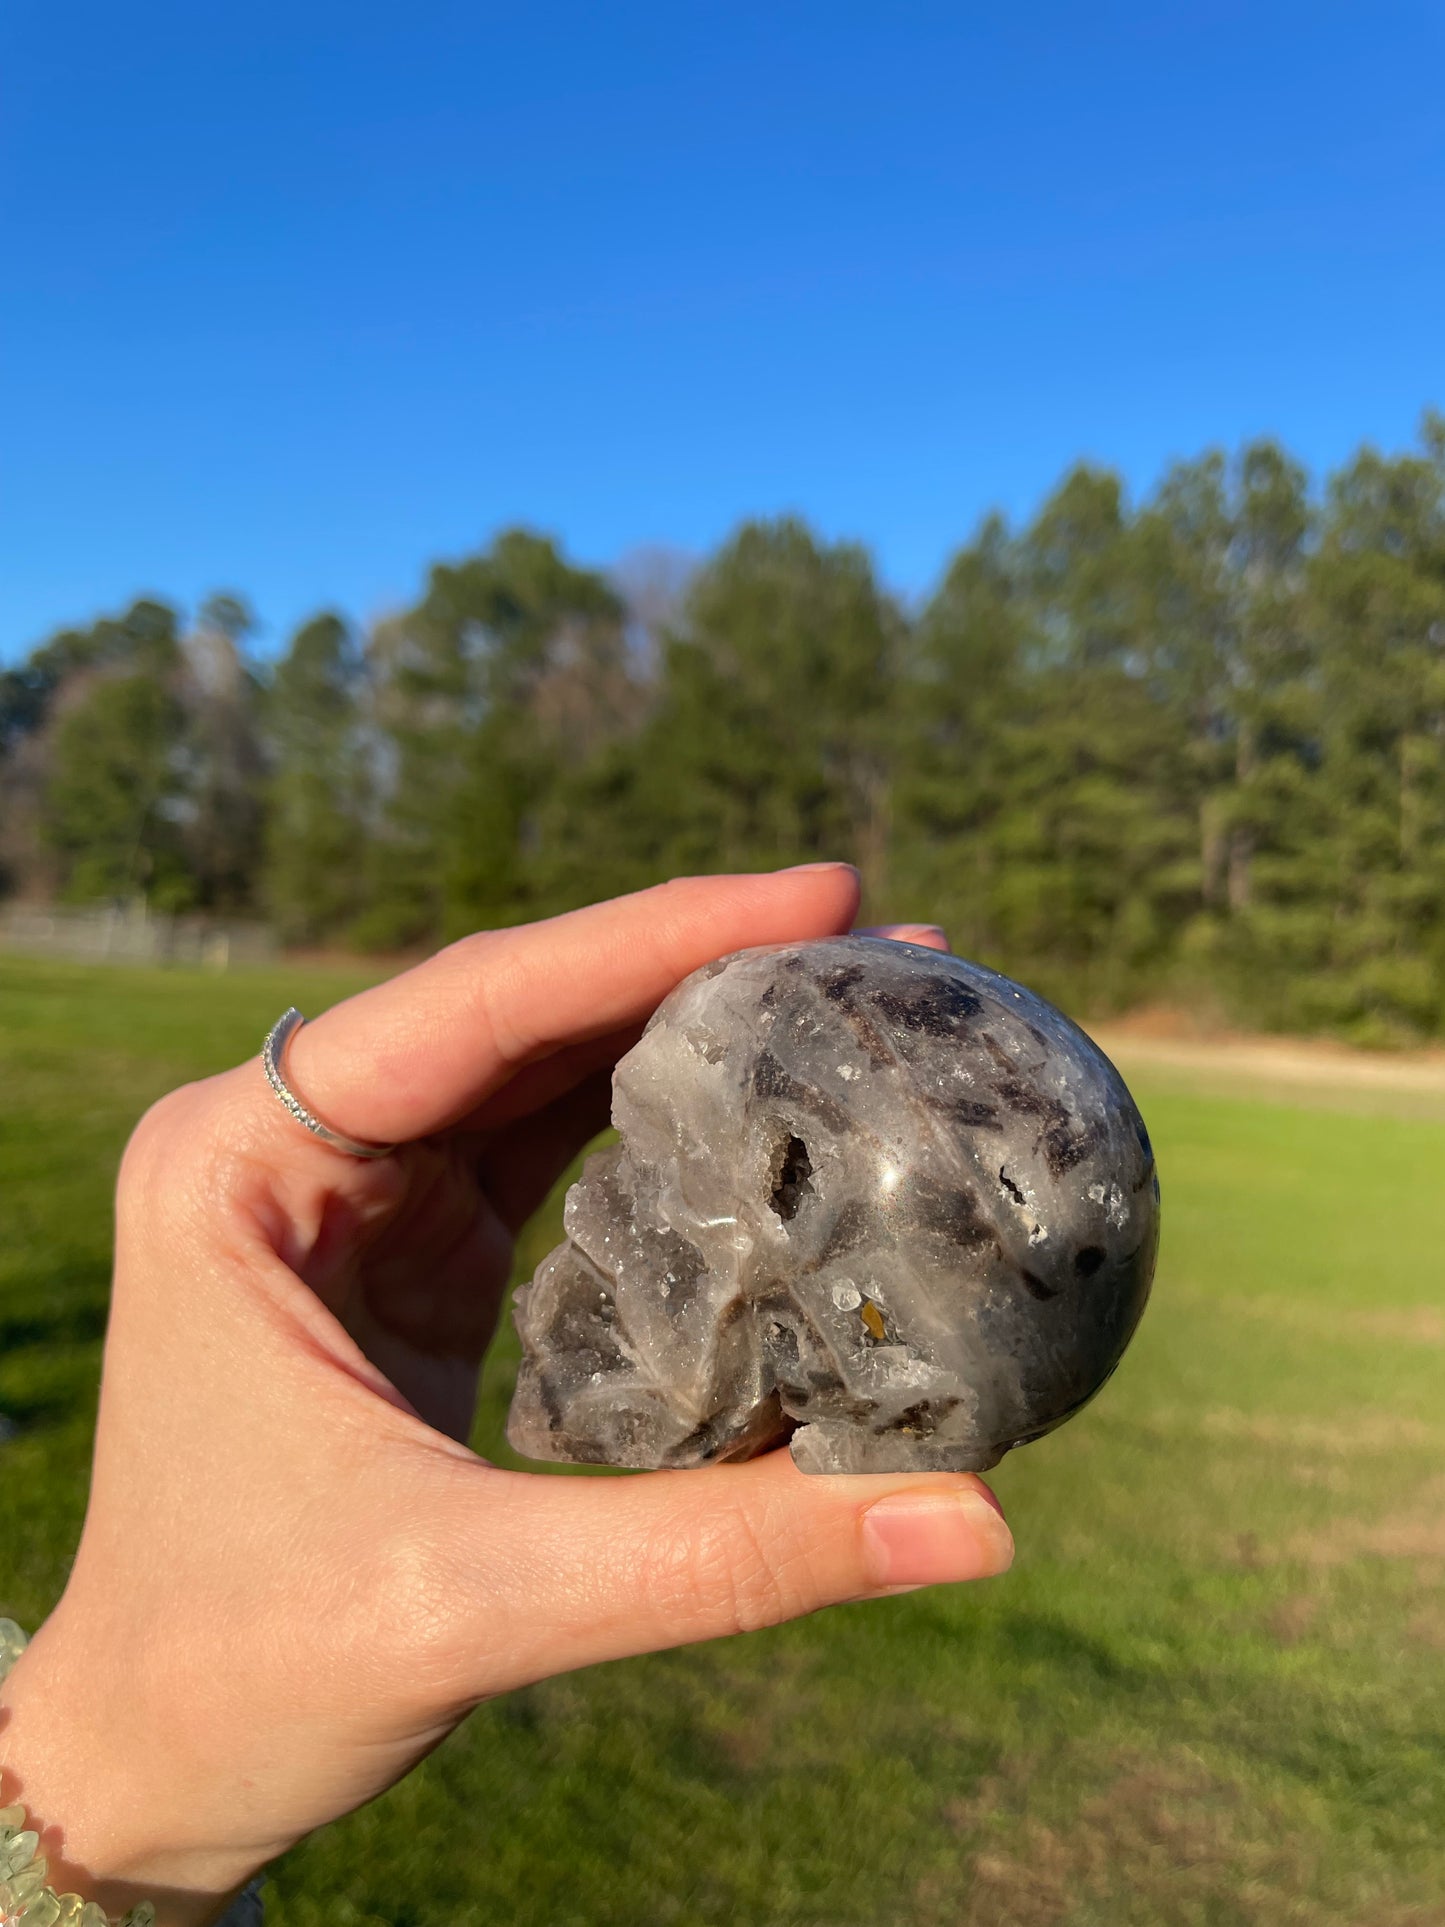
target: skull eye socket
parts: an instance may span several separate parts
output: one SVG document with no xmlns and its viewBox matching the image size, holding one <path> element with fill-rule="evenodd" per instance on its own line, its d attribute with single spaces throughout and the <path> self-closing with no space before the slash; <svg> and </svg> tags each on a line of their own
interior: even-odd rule
<svg viewBox="0 0 1445 1927">
<path fill-rule="evenodd" d="M 776 1149 L 772 1161 L 770 1207 L 782 1222 L 794 1219 L 803 1195 L 813 1194 L 811 1181 L 812 1166 L 804 1140 L 795 1135 L 789 1135 Z"/>
</svg>

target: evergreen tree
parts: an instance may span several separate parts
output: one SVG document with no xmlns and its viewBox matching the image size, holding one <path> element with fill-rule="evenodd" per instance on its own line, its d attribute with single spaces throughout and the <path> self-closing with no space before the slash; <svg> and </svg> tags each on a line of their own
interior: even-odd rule
<svg viewBox="0 0 1445 1927">
<path fill-rule="evenodd" d="M 243 650 L 255 621 L 241 597 L 225 594 L 211 597 L 201 609 L 195 628 L 184 640 L 180 691 L 184 712 L 184 752 L 187 765 L 185 839 L 197 906 L 206 910 L 236 912 L 252 906 L 263 842 L 264 758 L 260 730 L 261 686 Z"/>
<path fill-rule="evenodd" d="M 390 749 L 384 817 L 376 848 L 374 902 L 366 930 L 398 940 L 455 935 L 480 924 L 512 921 L 544 906 L 561 860 L 555 835 L 544 846 L 540 820 L 565 777 L 623 726 L 633 704 L 622 604 L 602 576 L 571 566 L 547 538 L 511 529 L 478 557 L 432 569 L 425 597 L 413 611 L 378 630 L 370 651 L 377 721 Z"/>
<path fill-rule="evenodd" d="M 276 671 L 264 705 L 273 766 L 267 787 L 263 896 L 285 941 L 308 944 L 342 934 L 362 910 L 364 898 L 364 769 L 359 700 L 361 661 L 355 638 L 341 616 L 326 611 L 299 627 Z"/>
<path fill-rule="evenodd" d="M 183 827 L 187 799 L 182 707 L 177 694 L 181 657 L 173 613 L 146 604 L 138 622 L 96 625 L 57 699 L 44 799 L 45 833 L 61 859 L 63 893 L 75 901 L 143 895 L 160 910 L 189 907 L 197 891 L 187 863 Z"/>
<path fill-rule="evenodd" d="M 901 613 L 879 588 L 866 553 L 855 544 L 824 545 L 795 519 L 746 525 L 694 579 L 679 627 L 665 647 L 657 707 L 642 746 L 641 813 L 652 819 L 652 844 L 660 867 L 761 866 L 843 854 L 857 860 L 875 902 L 886 892 L 895 722 L 893 696 L 903 637 Z"/>
<path fill-rule="evenodd" d="M 998 877 L 998 821 L 1010 775 L 1004 734 L 1011 720 L 1026 715 L 1028 613 L 1019 579 L 1020 555 L 1001 517 L 987 518 L 973 541 L 954 558 L 938 591 L 922 611 L 910 635 L 899 694 L 899 754 L 895 785 L 895 877 L 901 900 L 946 922 L 957 943 L 972 954 L 1001 957 L 1006 943 L 994 913 Z"/>
<path fill-rule="evenodd" d="M 1311 969 L 1294 991 L 1315 1021 L 1349 1021 L 1362 1031 L 1433 1027 L 1440 1021 L 1445 987 L 1445 467 L 1437 453 L 1388 460 L 1367 448 L 1331 482 L 1323 542 L 1310 570 L 1310 606 L 1320 645 L 1321 859 L 1309 881 L 1329 919 Z"/>
</svg>

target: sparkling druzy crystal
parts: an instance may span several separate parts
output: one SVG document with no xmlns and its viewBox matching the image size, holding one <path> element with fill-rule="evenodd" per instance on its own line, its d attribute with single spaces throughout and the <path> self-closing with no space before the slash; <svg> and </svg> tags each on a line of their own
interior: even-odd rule
<svg viewBox="0 0 1445 1927">
<path fill-rule="evenodd" d="M 516 1317 L 525 1350 L 508 1428 L 513 1446 L 533 1458 L 657 1468 L 745 1458 L 786 1441 L 804 1471 L 979 1470 L 1070 1417 L 1116 1366 L 1148 1298 L 1157 1242 L 1158 1186 L 1148 1134 L 1122 1079 L 1094 1044 L 1053 1006 L 999 974 L 923 947 L 850 936 L 740 952 L 695 972 L 665 1001 L 614 1076 L 613 1118 L 621 1141 L 591 1157 L 566 1199 L 566 1238 L 518 1295 Z"/>
</svg>

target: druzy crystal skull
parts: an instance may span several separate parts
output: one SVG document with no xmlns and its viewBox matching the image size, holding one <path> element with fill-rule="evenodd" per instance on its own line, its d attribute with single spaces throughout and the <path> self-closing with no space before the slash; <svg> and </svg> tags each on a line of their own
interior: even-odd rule
<svg viewBox="0 0 1445 1927">
<path fill-rule="evenodd" d="M 804 1471 L 980 1470 L 1071 1416 L 1110 1375 L 1148 1298 L 1157 1242 L 1158 1187 L 1148 1135 L 1126 1087 L 1103 1054 L 1058 1010 L 1007 978 L 945 954 L 881 939 L 850 937 L 744 951 L 697 971 L 665 1001 L 614 1076 L 613 1117 L 621 1142 L 592 1156 L 566 1199 L 566 1241 L 546 1258 L 516 1303 L 524 1354 L 508 1428 L 513 1446 L 530 1457 L 653 1468 L 746 1458 L 786 1440 Z"/>
</svg>

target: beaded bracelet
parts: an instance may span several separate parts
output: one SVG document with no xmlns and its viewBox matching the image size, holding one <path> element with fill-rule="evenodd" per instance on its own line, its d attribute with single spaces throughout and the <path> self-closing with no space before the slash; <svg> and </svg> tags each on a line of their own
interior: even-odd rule
<svg viewBox="0 0 1445 1927">
<path fill-rule="evenodd" d="M 47 1861 L 38 1854 L 39 1833 L 26 1827 L 26 1810 L 20 1805 L 0 1807 L 0 1927 L 155 1927 L 155 1909 L 150 1902 L 137 1903 L 115 1921 L 95 1902 L 85 1902 L 76 1894 L 59 1894 L 46 1885 Z M 0 1616 L 0 1683 L 28 1644 L 26 1636 L 14 1622 Z"/>
</svg>

